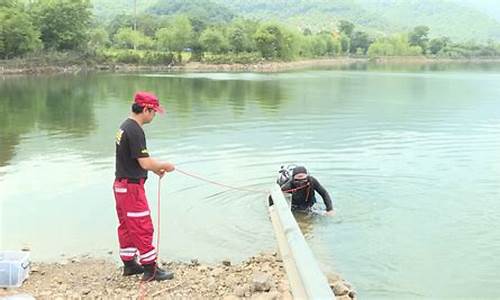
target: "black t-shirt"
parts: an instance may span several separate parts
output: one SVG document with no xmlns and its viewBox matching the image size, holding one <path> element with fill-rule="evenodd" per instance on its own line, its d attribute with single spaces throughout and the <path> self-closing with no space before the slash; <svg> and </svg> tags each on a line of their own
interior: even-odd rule
<svg viewBox="0 0 500 300">
<path fill-rule="evenodd" d="M 116 135 L 116 169 L 115 174 L 116 178 L 125 178 L 134 179 L 147 178 L 147 170 L 143 169 L 138 162 L 138 158 L 143 157 L 150 157 L 146 145 L 146 141 L 144 132 L 141 126 L 134 120 L 129 118 L 122 123 Z"/>
</svg>

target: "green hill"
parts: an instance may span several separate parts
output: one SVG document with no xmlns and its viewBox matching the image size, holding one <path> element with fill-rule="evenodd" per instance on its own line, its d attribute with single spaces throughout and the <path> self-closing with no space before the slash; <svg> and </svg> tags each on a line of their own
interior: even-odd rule
<svg viewBox="0 0 500 300">
<path fill-rule="evenodd" d="M 109 20 L 118 15 L 127 14 L 133 15 L 134 11 L 134 3 L 136 3 L 137 11 L 139 13 L 145 11 L 149 7 L 157 3 L 157 0 L 136 0 L 138 1 L 130 0 L 91 0 L 94 10 L 98 20 Z"/>
<path fill-rule="evenodd" d="M 148 12 L 159 15 L 169 15 L 182 14 L 190 16 L 194 16 L 211 23 L 224 22 L 230 22 L 235 16 L 235 14 L 229 10 L 226 6 L 217 4 L 206 0 L 192 0 L 188 1 L 184 0 L 169 0 L 167 1 L 159 1 L 147 9 Z"/>
<path fill-rule="evenodd" d="M 448 36 L 455 40 L 468 40 L 472 39 L 481 40 L 493 39 L 500 40 L 500 21 L 480 11 L 480 6 L 484 11 L 487 6 L 474 5 L 471 1 L 468 6 L 459 4 L 458 0 L 451 1 L 441 0 L 337 0 L 333 1 L 321 0 L 277 0 L 273 1 L 263 0 L 212 0 L 218 3 L 223 4 L 242 15 L 260 19 L 277 19 L 303 27 L 309 27 L 314 30 L 333 27 L 339 20 L 343 19 L 351 21 L 360 27 L 371 32 L 388 33 L 407 31 L 418 25 L 428 25 L 431 29 L 430 36 Z"/>
<path fill-rule="evenodd" d="M 343 0 L 193 0 L 137 0 L 138 11 L 145 11 L 168 15 L 178 13 L 201 16 L 213 22 L 229 21 L 235 16 L 240 16 L 262 20 L 277 20 L 301 28 L 308 28 L 314 31 L 324 29 L 334 29 L 339 20 L 348 20 L 356 24 L 357 28 L 376 35 L 407 31 L 418 25 L 426 25 L 431 28 L 430 37 L 448 36 L 457 41 L 473 40 L 484 41 L 489 39 L 500 40 L 500 7 L 495 0 Z M 134 5 L 134 0 L 93 0 L 96 16 L 105 19 L 126 11 L 132 14 Z"/>
</svg>

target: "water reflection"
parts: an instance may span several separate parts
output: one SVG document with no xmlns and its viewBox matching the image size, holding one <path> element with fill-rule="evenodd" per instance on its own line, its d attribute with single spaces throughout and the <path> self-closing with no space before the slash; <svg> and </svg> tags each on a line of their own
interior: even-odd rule
<svg viewBox="0 0 500 300">
<path fill-rule="evenodd" d="M 212 80 L 205 78 L 194 80 L 189 78 L 175 77 L 123 75 L 100 74 L 102 75 L 51 76 L 7 78 L 0 81 L 0 110 L 3 116 L 0 120 L 0 166 L 6 165 L 15 154 L 15 147 L 19 144 L 22 135 L 28 134 L 34 129 L 47 131 L 48 134 L 65 135 L 68 139 L 84 137 L 96 130 L 95 108 L 111 100 L 124 104 L 123 118 L 127 115 L 128 106 L 135 91 L 142 90 L 154 91 L 158 95 L 169 111 L 175 111 L 177 115 L 190 120 L 192 112 L 204 111 L 204 107 L 225 109 L 229 106 L 237 116 L 243 112 L 248 101 L 259 103 L 262 110 L 277 111 L 281 103 L 287 98 L 282 91 L 283 87 L 279 81 Z M 222 119 L 213 122 L 222 124 Z"/>
<path fill-rule="evenodd" d="M 407 72 L 452 72 L 456 71 L 460 72 L 466 70 L 470 72 L 476 71 L 481 72 L 500 72 L 500 62 L 470 62 L 456 63 L 430 62 L 424 63 L 417 61 L 412 62 L 411 57 L 407 62 L 401 61 L 404 63 L 390 62 L 383 63 L 365 62 L 357 62 L 352 64 L 326 67 L 317 67 L 314 69 L 333 70 L 360 71 L 381 71 L 396 72 L 400 71 Z"/>
<path fill-rule="evenodd" d="M 1 144 L 0 166 L 6 165 L 14 154 L 13 150 L 20 141 L 22 135 L 30 133 L 33 129 L 46 130 L 54 132 L 62 132 L 69 137 L 76 137 L 88 135 L 96 127 L 93 106 L 93 92 L 95 88 L 96 80 L 84 77 L 33 77 L 29 78 L 11 78 L 0 81 L 1 98 L 0 103 L 0 111 L 3 116 L 0 120 L 0 136 Z"/>
</svg>

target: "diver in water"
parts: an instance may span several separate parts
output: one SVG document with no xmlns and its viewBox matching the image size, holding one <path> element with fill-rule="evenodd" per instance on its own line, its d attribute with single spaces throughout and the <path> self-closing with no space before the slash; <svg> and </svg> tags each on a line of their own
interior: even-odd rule
<svg viewBox="0 0 500 300">
<path fill-rule="evenodd" d="M 326 215 L 334 216 L 335 212 L 333 209 L 332 201 L 329 194 L 316 178 L 308 174 L 307 169 L 302 166 L 295 166 L 291 172 L 291 176 L 289 175 L 289 171 L 282 167 L 277 182 L 281 187 L 281 191 L 292 193 L 292 198 L 291 205 L 292 211 L 311 212 L 313 206 L 316 202 L 316 197 L 315 193 L 318 192 L 321 196 L 326 207 Z"/>
</svg>

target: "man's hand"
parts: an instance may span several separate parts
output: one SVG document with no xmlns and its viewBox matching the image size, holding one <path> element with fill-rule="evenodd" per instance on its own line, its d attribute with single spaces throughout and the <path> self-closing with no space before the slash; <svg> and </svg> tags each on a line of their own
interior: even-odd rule
<svg viewBox="0 0 500 300">
<path fill-rule="evenodd" d="M 165 172 L 165 170 L 163 169 L 158 170 L 160 171 L 154 172 L 156 174 L 161 178 L 164 176 Z"/>
<path fill-rule="evenodd" d="M 333 210 L 327 211 L 325 212 L 325 216 L 334 216 L 336 214 L 335 210 L 331 209 Z"/>
<path fill-rule="evenodd" d="M 162 166 L 163 173 L 164 172 L 171 172 L 175 170 L 175 165 L 173 163 L 165 162 L 164 162 Z"/>
</svg>

